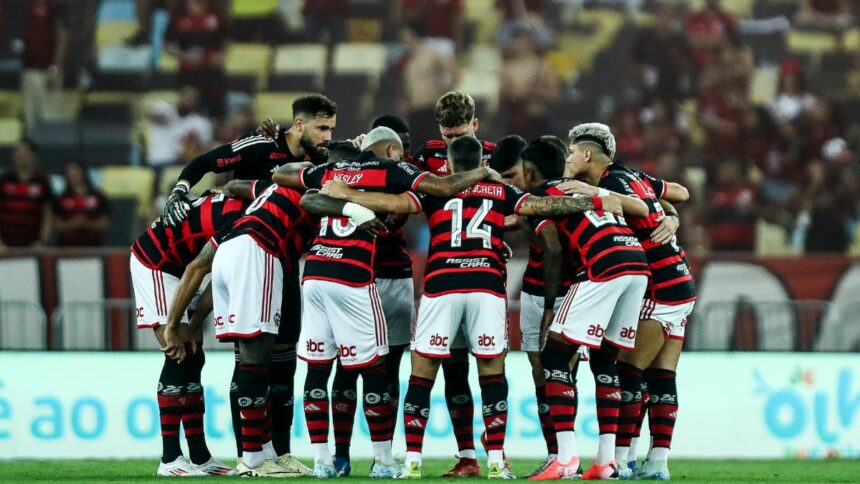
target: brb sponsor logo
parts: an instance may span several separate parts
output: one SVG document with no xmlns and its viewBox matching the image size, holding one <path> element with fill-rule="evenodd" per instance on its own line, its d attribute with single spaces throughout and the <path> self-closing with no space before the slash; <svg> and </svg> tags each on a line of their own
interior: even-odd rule
<svg viewBox="0 0 860 484">
<path fill-rule="evenodd" d="M 321 353 L 325 351 L 325 342 L 318 342 L 311 340 L 307 340 L 306 345 L 306 351 L 310 353 Z"/>
<path fill-rule="evenodd" d="M 478 345 L 481 347 L 495 347 L 495 336 L 485 335 L 487 334 L 483 334 L 478 337 Z"/>
<path fill-rule="evenodd" d="M 341 358 L 356 357 L 357 353 L 356 346 L 338 345 L 338 353 Z"/>
<path fill-rule="evenodd" d="M 437 333 L 432 335 L 429 342 L 430 346 L 438 347 L 442 347 L 447 346 L 449 339 L 450 338 L 446 336 L 442 336 Z"/>
<path fill-rule="evenodd" d="M 598 324 L 599 325 L 590 325 L 587 331 L 587 335 L 597 338 L 603 338 L 605 334 L 605 330 L 602 326 Z"/>
<path fill-rule="evenodd" d="M 832 372 L 819 371 L 797 367 L 787 373 L 774 384 L 773 378 L 768 379 L 759 368 L 752 372 L 756 393 L 763 398 L 762 415 L 764 425 L 771 436 L 786 443 L 786 456 L 798 458 L 817 457 L 859 457 L 860 451 L 856 445 L 856 435 L 860 428 L 860 389 L 856 369 L 844 367 Z"/>
</svg>

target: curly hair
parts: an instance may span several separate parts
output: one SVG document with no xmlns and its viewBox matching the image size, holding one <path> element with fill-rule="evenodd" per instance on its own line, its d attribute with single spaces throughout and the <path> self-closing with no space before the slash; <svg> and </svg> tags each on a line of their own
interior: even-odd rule
<svg viewBox="0 0 860 484">
<path fill-rule="evenodd" d="M 451 91 L 439 98 L 434 108 L 435 117 L 438 124 L 444 127 L 449 128 L 457 127 L 470 122 L 474 119 L 475 113 L 475 101 L 470 95 L 462 91 Z"/>
</svg>

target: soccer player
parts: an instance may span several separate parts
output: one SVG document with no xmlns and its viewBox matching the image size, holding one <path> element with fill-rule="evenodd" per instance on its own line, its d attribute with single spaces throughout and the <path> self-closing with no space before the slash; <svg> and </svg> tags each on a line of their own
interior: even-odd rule
<svg viewBox="0 0 860 484">
<path fill-rule="evenodd" d="M 459 462 L 442 476 L 448 477 L 459 477 L 480 476 L 480 471 L 475 450 L 473 425 L 474 413 L 474 403 L 468 378 L 469 366 L 467 343 L 460 334 L 453 343 L 454 351 L 452 357 L 445 361 L 442 368 L 445 379 L 445 397 L 458 447 Z M 424 169 L 440 176 L 447 174 L 447 145 L 456 139 L 465 136 L 475 137 L 479 127 L 474 99 L 468 94 L 462 91 L 451 91 L 440 97 L 433 108 L 441 138 L 427 141 L 415 154 L 415 162 Z M 496 145 L 488 141 L 482 141 L 482 165 L 487 163 Z"/>
<path fill-rule="evenodd" d="M 620 392 L 615 363 L 618 349 L 633 349 L 639 312 L 650 272 L 647 259 L 641 245 L 622 217 L 596 210 L 574 215 L 556 223 L 562 245 L 571 261 L 576 264 L 576 278 L 563 301 L 560 310 L 550 322 L 551 311 L 546 308 L 541 329 L 550 333 L 540 356 L 546 382 L 546 394 L 556 432 L 559 454 L 542 471 L 529 479 L 538 480 L 575 478 L 580 464 L 573 429 L 577 392 L 572 383 L 570 363 L 580 345 L 588 346 L 590 350 L 590 365 L 595 379 L 598 414 L 599 446 L 595 461 L 582 477 L 586 479 L 602 479 L 617 478 L 619 474 L 614 459 L 615 435 L 617 431 Z M 615 139 L 602 136 L 591 127 L 576 126 L 569 134 L 570 151 L 563 176 L 598 182 L 610 165 L 615 153 Z M 647 216 L 648 208 L 644 201 L 623 197 L 629 202 L 624 211 L 628 216 Z M 557 187 L 563 180 L 549 180 L 534 189 L 538 193 L 564 193 Z M 539 232 L 550 222 L 539 222 L 535 230 Z M 599 194 L 610 193 L 604 189 Z"/>
<path fill-rule="evenodd" d="M 412 374 L 404 405 L 404 422 L 407 438 L 407 455 L 404 468 L 398 476 L 405 478 L 421 478 L 421 447 L 429 413 L 430 394 L 441 360 L 451 357 L 451 342 L 462 326 L 471 350 L 477 358 L 482 391 L 482 410 L 487 432 L 489 478 L 514 478 L 504 463 L 503 446 L 507 415 L 507 382 L 504 375 L 504 360 L 507 347 L 506 302 L 504 284 L 503 236 L 505 216 L 515 214 L 524 215 L 559 216 L 591 209 L 604 201 L 598 198 L 533 197 L 512 186 L 491 181 L 480 183 L 454 196 L 440 197 L 418 197 L 420 208 L 411 193 L 404 194 L 398 202 L 377 199 L 378 195 L 358 192 L 338 183 L 328 184 L 324 192 L 350 200 L 362 200 L 361 204 L 375 210 L 393 210 L 397 213 L 425 211 L 430 225 L 431 243 L 424 280 L 425 290 L 412 340 Z M 471 137 L 463 137 L 449 144 L 448 172 L 455 174 L 480 167 L 482 150 L 480 142 Z M 621 204 L 616 197 L 607 197 L 607 209 L 612 205 L 620 214 Z"/>
<path fill-rule="evenodd" d="M 641 310 L 634 351 L 620 351 L 617 367 L 622 397 L 615 454 L 623 478 L 628 478 L 635 467 L 635 448 L 632 443 L 648 403 L 642 392 L 643 387 L 650 395 L 649 422 L 653 441 L 645 463 L 637 476 L 646 479 L 666 479 L 670 477 L 667 463 L 678 406 L 675 372 L 683 343 L 686 319 L 692 311 L 696 298 L 695 287 L 684 250 L 677 244 L 674 234 L 678 226 L 678 214 L 669 202 L 684 202 L 689 196 L 685 187 L 653 177 L 643 172 L 612 163 L 601 177 L 589 182 L 599 182 L 592 189 L 576 184 L 569 188 L 588 193 L 597 193 L 597 187 L 639 198 L 647 204 L 650 213 L 645 217 L 628 217 L 627 221 L 645 250 L 652 274 Z M 610 139 L 614 135 L 603 125 L 593 124 L 577 128 L 590 131 L 599 139 Z"/>
<path fill-rule="evenodd" d="M 373 443 L 375 461 L 370 475 L 377 477 L 391 477 L 395 471 L 391 447 L 393 420 L 388 387 L 390 378 L 383 363 L 387 351 L 387 331 L 374 280 L 373 261 L 375 253 L 375 240 L 341 217 L 324 217 L 305 264 L 303 280 L 303 301 L 305 306 L 298 356 L 308 362 L 308 374 L 305 386 L 305 413 L 315 453 L 314 476 L 329 477 L 335 475 L 332 456 L 328 447 L 329 405 L 327 384 L 335 358 L 346 368 L 360 369 L 364 384 L 364 407 Z M 332 163 L 312 168 L 282 167 L 273 176 L 274 182 L 287 186 L 310 189 L 320 188 L 325 181 L 338 178 L 353 186 L 372 191 L 401 192 L 411 190 L 440 195 L 456 193 L 493 174 L 488 168 L 481 168 L 450 177 L 438 177 L 405 162 L 395 162 L 402 158 L 403 148 L 399 135 L 389 128 L 376 127 L 363 138 L 361 155 L 352 161 Z"/>
<path fill-rule="evenodd" d="M 130 268 L 136 303 L 137 325 L 139 329 L 152 328 L 161 347 L 166 347 L 165 330 L 172 301 L 183 273 L 205 246 L 207 241 L 222 227 L 229 227 L 243 211 L 243 201 L 227 198 L 222 193 L 196 198 L 181 225 L 166 227 L 160 219 L 154 221 L 147 231 L 138 238 L 131 247 Z M 208 315 L 208 311 L 198 311 L 193 320 L 194 326 L 178 322 L 189 323 L 185 314 L 186 303 L 175 315 L 177 329 L 174 341 L 178 344 L 196 347 L 181 362 L 165 356 L 157 391 L 163 447 L 162 456 L 157 472 L 158 476 L 230 475 L 236 472 L 212 457 L 206 445 L 203 429 L 204 393 L 200 381 L 205 358 L 202 346 L 202 316 Z M 180 421 L 184 427 L 191 458 L 191 463 L 182 454 L 179 439 Z"/>
<path fill-rule="evenodd" d="M 308 160 L 315 163 L 325 162 L 328 152 L 326 148 L 336 124 L 336 103 L 321 95 L 311 94 L 297 99 L 292 103 L 293 119 L 289 130 L 279 130 L 272 138 L 256 133 L 247 134 L 234 141 L 194 158 L 182 171 L 163 212 L 163 221 L 168 225 L 179 223 L 184 217 L 188 202 L 188 191 L 208 172 L 222 173 L 232 171 L 234 179 L 255 180 L 270 180 L 273 172 L 281 165 Z M 270 400 L 272 405 L 271 419 L 272 443 L 276 454 L 283 457 L 281 464 L 288 470 L 302 467 L 298 461 L 290 457 L 291 446 L 290 437 L 293 415 L 294 376 L 296 365 L 295 344 L 298 339 L 301 317 L 301 300 L 298 267 L 293 267 L 293 271 L 284 277 L 282 321 L 273 354 Z M 230 394 L 232 416 L 238 456 L 242 454 L 240 420 L 235 381 L 239 363 L 237 354 Z"/>
</svg>

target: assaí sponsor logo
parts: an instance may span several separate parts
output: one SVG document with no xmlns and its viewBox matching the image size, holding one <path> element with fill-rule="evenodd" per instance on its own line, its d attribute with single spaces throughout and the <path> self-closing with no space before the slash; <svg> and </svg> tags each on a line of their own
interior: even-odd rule
<svg viewBox="0 0 860 484">
<path fill-rule="evenodd" d="M 765 427 L 772 436 L 787 443 L 785 454 L 789 457 L 814 458 L 829 457 L 858 457 L 860 450 L 855 443 L 860 419 L 860 386 L 857 381 L 857 369 L 842 367 L 832 376 L 823 376 L 814 370 L 796 367 L 783 382 L 774 382 L 766 378 L 758 368 L 751 373 L 755 383 L 755 393 L 763 397 L 762 416 Z M 808 445 L 805 436 L 814 436 L 815 443 Z"/>
</svg>

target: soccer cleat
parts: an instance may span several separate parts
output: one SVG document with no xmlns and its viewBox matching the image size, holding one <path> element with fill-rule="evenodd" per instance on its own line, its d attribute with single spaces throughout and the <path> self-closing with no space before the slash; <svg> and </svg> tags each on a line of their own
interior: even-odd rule
<svg viewBox="0 0 860 484">
<path fill-rule="evenodd" d="M 618 469 L 618 479 L 621 480 L 634 480 L 636 475 L 631 469 L 622 467 Z"/>
<path fill-rule="evenodd" d="M 442 477 L 481 477 L 481 471 L 477 459 L 464 458 L 460 458 L 457 464 L 448 472 L 442 475 Z"/>
<path fill-rule="evenodd" d="M 636 475 L 636 479 L 641 480 L 670 480 L 670 474 L 668 468 L 668 464 L 666 460 L 656 461 L 658 460 L 646 460 Z"/>
<path fill-rule="evenodd" d="M 563 464 L 557 459 L 549 460 L 543 469 L 528 478 L 530 480 L 575 480 L 580 478 L 579 469 L 580 471 L 580 462 L 578 457 L 574 457 L 567 463 Z"/>
<path fill-rule="evenodd" d="M 336 470 L 338 477 L 345 477 L 350 475 L 351 471 L 350 459 L 345 457 L 338 456 L 334 456 L 334 466 Z"/>
<path fill-rule="evenodd" d="M 309 467 L 306 466 L 290 454 L 285 454 L 277 458 L 274 462 L 285 471 L 288 472 L 290 477 L 310 476 L 312 471 Z"/>
<path fill-rule="evenodd" d="M 582 479 L 585 480 L 599 480 L 618 479 L 619 477 L 618 467 L 613 459 L 605 464 L 599 465 L 595 463 L 583 474 Z"/>
<path fill-rule="evenodd" d="M 380 478 L 389 479 L 394 478 L 397 473 L 398 475 L 398 468 L 394 465 L 384 465 L 375 461 L 372 465 L 370 475 L 368 475 L 372 478 Z"/>
<path fill-rule="evenodd" d="M 334 466 L 332 465 L 320 462 L 315 462 L 315 464 L 311 474 L 312 477 L 319 478 L 329 478 L 336 477 L 337 473 Z"/>
<path fill-rule="evenodd" d="M 204 471 L 199 470 L 184 457 L 185 456 L 180 455 L 173 461 L 169 463 L 160 462 L 157 471 L 157 476 L 168 477 L 178 477 L 209 476 Z"/>
<path fill-rule="evenodd" d="M 270 460 L 266 460 L 258 467 L 252 468 L 247 466 L 243 461 L 239 461 L 236 469 L 240 477 L 262 477 L 279 478 L 296 477 L 296 475 L 285 470 L 274 461 Z"/>
<path fill-rule="evenodd" d="M 238 475 L 238 471 L 224 464 L 213 457 L 211 457 L 207 462 L 199 465 L 195 465 L 196 469 L 208 475 L 215 476 L 233 476 Z"/>
<path fill-rule="evenodd" d="M 480 437 L 480 441 L 484 450 L 484 451 L 488 453 L 487 448 L 487 432 L 483 431 Z M 510 467 L 510 466 L 503 449 L 503 451 L 504 467 L 508 469 L 509 471 Z"/>
<path fill-rule="evenodd" d="M 509 467 L 506 461 L 504 466 L 499 466 L 498 464 L 494 463 L 489 466 L 488 475 L 488 479 L 516 479 L 516 476 L 511 472 Z"/>
<path fill-rule="evenodd" d="M 555 460 L 555 457 L 548 457 L 538 468 L 527 476 L 525 477 L 530 478 L 541 473 L 542 472 L 550 465 L 553 460 Z"/>
<path fill-rule="evenodd" d="M 409 466 L 402 466 L 400 470 L 393 476 L 396 479 L 421 479 L 422 475 L 421 466 L 418 462 L 414 462 Z"/>
</svg>

